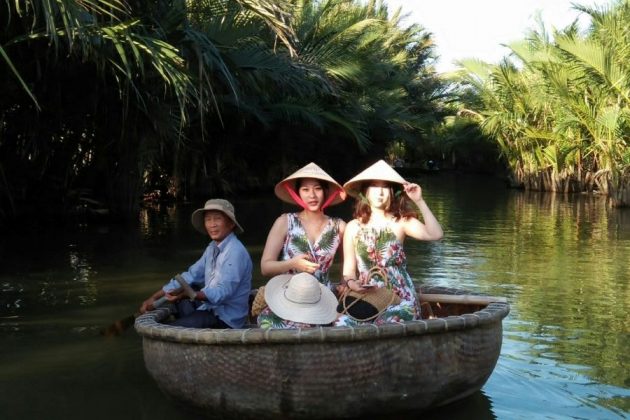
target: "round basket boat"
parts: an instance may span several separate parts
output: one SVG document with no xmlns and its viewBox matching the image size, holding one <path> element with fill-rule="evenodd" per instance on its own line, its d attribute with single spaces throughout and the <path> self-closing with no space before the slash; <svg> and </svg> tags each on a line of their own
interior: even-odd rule
<svg viewBox="0 0 630 420">
<path fill-rule="evenodd" d="M 509 312 L 509 304 L 503 299 L 487 299 L 482 296 L 471 296 L 462 290 L 435 287 L 419 289 L 424 318 L 433 318 L 397 324 L 367 325 L 356 327 L 322 327 L 306 329 L 272 329 L 248 328 L 232 330 L 190 329 L 159 323 L 171 314 L 167 307 L 141 315 L 135 322 L 136 331 L 143 337 L 143 349 L 146 368 L 163 392 L 188 406 L 214 417 L 289 418 L 342 418 L 394 413 L 398 411 L 423 410 L 458 400 L 479 390 L 493 371 L 500 353 L 502 338 L 502 320 Z"/>
</svg>

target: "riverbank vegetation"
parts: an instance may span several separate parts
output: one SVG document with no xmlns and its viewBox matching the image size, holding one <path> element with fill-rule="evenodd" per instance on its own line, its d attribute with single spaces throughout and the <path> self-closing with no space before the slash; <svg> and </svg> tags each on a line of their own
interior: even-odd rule
<svg viewBox="0 0 630 420">
<path fill-rule="evenodd" d="M 154 195 L 181 199 L 254 190 L 272 185 L 292 166 L 313 159 L 332 169 L 342 180 L 366 160 L 383 155 L 389 141 L 421 142 L 441 117 L 438 101 L 445 89 L 432 70 L 433 47 L 430 35 L 417 25 L 402 27 L 399 14 L 390 15 L 383 3 L 341 0 L 317 1 L 236 0 L 186 1 L 57 0 L 53 2 L 30 0 L 1 3 L 0 8 L 7 19 L 1 23 L 0 42 L 0 153 L 0 218 L 6 220 L 31 212 L 59 214 L 103 203 L 103 207 L 121 218 L 133 218 L 143 192 L 154 189 Z"/>
<path fill-rule="evenodd" d="M 630 202 L 630 78 L 630 1 L 620 1 L 613 5 L 601 8 L 576 7 L 591 18 L 592 26 L 583 34 L 576 23 L 563 29 L 550 31 L 541 23 L 539 28 L 531 31 L 525 39 L 509 46 L 513 54 L 497 65 L 490 65 L 471 60 L 463 62 L 461 97 L 464 106 L 460 112 L 463 117 L 479 123 L 483 133 L 495 139 L 510 170 L 510 179 L 513 185 L 532 190 L 563 192 L 598 192 L 609 196 L 612 206 L 628 206 Z"/>
<path fill-rule="evenodd" d="M 202 200 L 210 196 L 266 191 L 289 171 L 312 160 L 318 162 L 342 181 L 379 157 L 398 158 L 415 167 L 437 162 L 440 167 L 502 173 L 505 165 L 496 159 L 500 152 L 509 169 L 513 184 L 531 189 L 572 192 L 597 190 L 610 195 L 617 205 L 628 204 L 627 97 L 627 1 L 607 11 L 582 9 L 593 17 L 593 29 L 583 37 L 574 26 L 553 34 L 534 30 L 529 40 L 513 47 L 516 57 L 495 66 L 466 64 L 458 79 L 445 80 L 434 72 L 435 48 L 431 34 L 418 25 L 403 25 L 400 13 L 388 11 L 384 2 L 351 0 L 172 0 L 132 1 L 116 0 L 9 0 L 0 6 L 0 225 L 19 218 L 105 213 L 120 220 L 135 219 L 142 199 Z"/>
</svg>

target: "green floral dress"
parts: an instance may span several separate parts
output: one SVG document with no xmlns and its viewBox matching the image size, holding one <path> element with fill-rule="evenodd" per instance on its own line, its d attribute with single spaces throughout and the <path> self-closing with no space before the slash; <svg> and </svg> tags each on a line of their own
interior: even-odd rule
<svg viewBox="0 0 630 420">
<path fill-rule="evenodd" d="M 267 329 L 270 328 L 279 328 L 283 329 L 300 328 L 309 328 L 323 326 L 316 324 L 311 324 L 296 322 L 281 318 L 274 313 L 268 306 L 258 315 L 257 322 L 259 327 Z"/>
<path fill-rule="evenodd" d="M 297 213 L 288 213 L 288 232 L 282 250 L 280 259 L 284 260 L 288 260 L 298 255 L 309 254 L 312 261 L 319 263 L 320 267 L 313 275 L 323 284 L 330 287 L 330 282 L 328 278 L 328 273 L 334 259 L 335 253 L 341 242 L 341 238 L 339 230 L 341 219 L 328 217 L 324 228 L 316 241 L 312 245 L 309 241 L 306 232 L 301 223 Z M 298 323 L 280 318 L 267 307 L 258 315 L 257 320 L 258 325 L 262 328 L 305 328 L 317 326 L 317 325 Z M 292 275 L 295 271 L 289 271 Z"/>
<path fill-rule="evenodd" d="M 305 254 L 309 254 L 312 261 L 318 263 L 320 267 L 313 275 L 324 285 L 331 286 L 328 277 L 328 273 L 334 259 L 335 254 L 338 247 L 341 242 L 339 227 L 341 219 L 337 218 L 327 217 L 327 221 L 321 233 L 315 242 L 311 244 L 308 239 L 306 232 L 301 223 L 297 213 L 288 213 L 288 230 L 281 254 L 281 260 L 288 260 L 298 255 Z M 289 272 L 293 274 L 294 270 Z"/>
<path fill-rule="evenodd" d="M 413 282 L 406 269 L 406 256 L 402 244 L 397 238 L 389 226 L 380 229 L 361 225 L 355 238 L 355 252 L 360 282 L 368 277 L 370 269 L 376 266 L 383 268 L 394 291 L 402 300 L 399 304 L 390 306 L 372 322 L 378 325 L 389 322 L 400 322 L 413 320 L 419 318 L 418 302 Z M 363 324 L 343 314 L 336 322 L 336 326 L 344 326 Z M 386 287 L 384 282 L 380 277 L 376 276 L 369 281 L 379 287 Z"/>
</svg>

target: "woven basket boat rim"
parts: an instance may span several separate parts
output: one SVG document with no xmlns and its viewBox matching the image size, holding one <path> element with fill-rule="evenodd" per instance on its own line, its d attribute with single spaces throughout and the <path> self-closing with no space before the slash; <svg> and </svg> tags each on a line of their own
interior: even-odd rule
<svg viewBox="0 0 630 420">
<path fill-rule="evenodd" d="M 256 327 L 225 330 L 185 328 L 159 323 L 170 315 L 169 308 L 161 308 L 142 315 L 136 319 L 135 328 L 139 335 L 145 338 L 174 342 L 200 344 L 224 345 L 235 344 L 331 342 L 359 341 L 379 339 L 386 339 L 475 329 L 485 325 L 498 324 L 508 315 L 510 308 L 508 302 L 493 302 L 484 308 L 475 312 L 441 318 L 417 320 L 400 323 L 390 323 L 379 325 L 370 324 L 350 327 L 320 327 L 300 329 L 264 329 Z M 422 288 L 422 293 L 443 293 L 461 295 L 474 295 L 466 290 L 441 287 Z"/>
</svg>

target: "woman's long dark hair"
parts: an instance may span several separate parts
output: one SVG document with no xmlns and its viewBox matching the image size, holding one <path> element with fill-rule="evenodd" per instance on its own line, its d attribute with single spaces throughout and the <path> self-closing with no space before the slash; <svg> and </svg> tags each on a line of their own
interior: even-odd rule
<svg viewBox="0 0 630 420">
<path fill-rule="evenodd" d="M 396 184 L 388 183 L 388 187 L 390 191 L 390 202 L 386 212 L 392 214 L 396 220 L 409 217 L 419 217 L 412 202 L 404 192 L 402 185 Z M 367 190 L 371 183 L 368 181 L 361 184 L 360 194 L 356 201 L 353 217 L 359 220 L 362 224 L 366 224 L 369 220 L 371 215 L 371 208 L 367 196 Z"/>
</svg>

